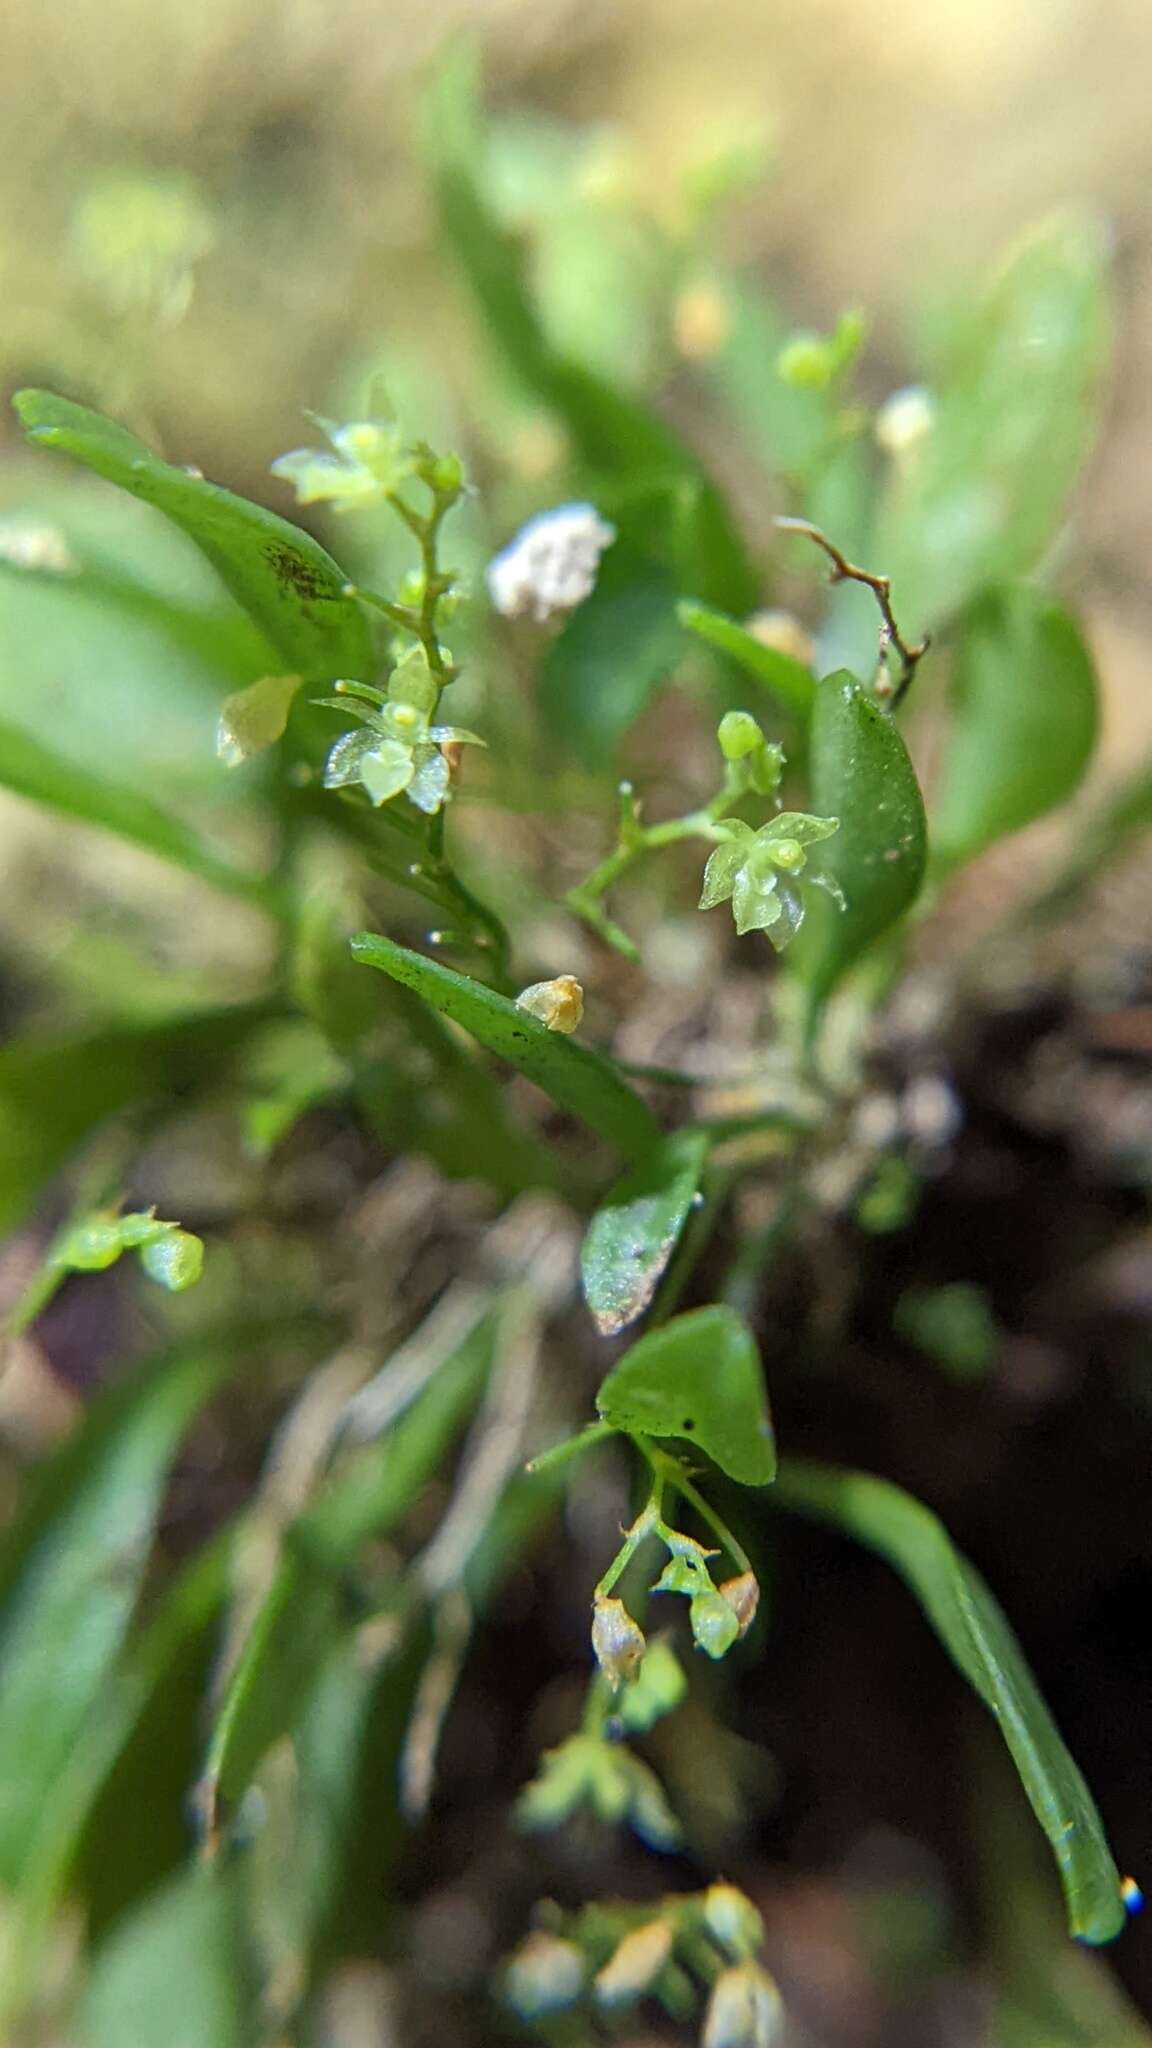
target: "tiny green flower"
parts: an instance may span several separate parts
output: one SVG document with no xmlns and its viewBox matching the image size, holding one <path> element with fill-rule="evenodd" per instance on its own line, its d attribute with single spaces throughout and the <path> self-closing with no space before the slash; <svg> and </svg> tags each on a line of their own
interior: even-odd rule
<svg viewBox="0 0 1152 2048">
<path fill-rule="evenodd" d="M 533 1830 L 557 1827 L 579 1809 L 588 1809 L 601 1821 L 612 1824 L 626 1820 L 643 1841 L 659 1851 L 677 1847 L 682 1833 L 655 1774 L 623 1745 L 613 1744 L 596 1735 L 578 1733 L 542 1757 L 537 1776 L 520 1795 L 517 1812 L 521 1826 Z"/>
<path fill-rule="evenodd" d="M 360 785 L 376 808 L 402 794 L 429 816 L 440 810 L 449 793 L 450 761 L 443 749 L 450 744 L 485 744 L 478 736 L 462 728 L 429 724 L 427 711 L 414 701 L 388 701 L 376 707 L 363 702 L 346 705 L 361 721 L 361 728 L 344 733 L 330 750 L 325 767 L 324 786 L 329 789 Z"/>
<path fill-rule="evenodd" d="M 706 867 L 699 907 L 706 910 L 730 899 L 738 934 L 762 929 L 780 950 L 802 925 L 805 910 L 798 890 L 787 879 L 805 870 L 808 845 L 831 836 L 838 828 L 839 821 L 796 812 L 782 812 L 757 831 L 736 818 L 719 821 L 727 837 L 713 852 Z M 821 876 L 810 877 L 840 900 L 836 886 Z"/>
<path fill-rule="evenodd" d="M 736 1641 L 740 1633 L 740 1624 L 736 1612 L 719 1591 L 712 1589 L 693 1598 L 690 1604 L 690 1619 L 694 1641 L 699 1649 L 715 1660 L 722 1658 Z"/>
<path fill-rule="evenodd" d="M 326 501 L 341 511 L 384 500 L 413 473 L 416 465 L 412 451 L 405 447 L 401 429 L 393 423 L 374 420 L 340 425 L 319 417 L 315 420 L 324 433 L 333 452 L 304 448 L 290 451 L 271 464 L 271 473 L 293 485 L 299 504 Z"/>
<path fill-rule="evenodd" d="M 618 1598 L 599 1596 L 594 1603 L 592 1629 L 592 1646 L 601 1669 L 613 1687 L 618 1688 L 622 1682 L 634 1680 L 639 1671 L 646 1647 L 644 1634 Z"/>
</svg>

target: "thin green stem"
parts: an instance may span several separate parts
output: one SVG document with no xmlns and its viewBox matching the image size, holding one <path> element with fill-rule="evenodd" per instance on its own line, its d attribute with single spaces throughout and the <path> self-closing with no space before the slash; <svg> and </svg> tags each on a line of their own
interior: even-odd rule
<svg viewBox="0 0 1152 2048">
<path fill-rule="evenodd" d="M 656 1480 L 666 1483 L 685 1500 L 716 1537 L 742 1573 L 753 1569 L 747 1554 L 723 1521 L 694 1486 L 679 1459 L 640 1436 L 631 1438 L 651 1468 Z"/>
<path fill-rule="evenodd" d="M 587 1425 L 584 1430 L 539 1454 L 528 1463 L 526 1470 L 531 1474 L 536 1475 L 558 1469 L 597 1444 L 616 1434 L 614 1425 L 601 1421 Z"/>
<path fill-rule="evenodd" d="M 593 1595 L 596 1600 L 608 1597 L 642 1544 L 655 1533 L 660 1522 L 665 1476 L 653 1463 L 653 1484 L 647 1504 L 625 1535 L 624 1542 L 596 1587 Z"/>
</svg>

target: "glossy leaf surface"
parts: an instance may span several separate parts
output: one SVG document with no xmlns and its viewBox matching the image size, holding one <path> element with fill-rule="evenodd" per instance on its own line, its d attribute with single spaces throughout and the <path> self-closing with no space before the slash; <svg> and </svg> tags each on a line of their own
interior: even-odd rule
<svg viewBox="0 0 1152 2048">
<path fill-rule="evenodd" d="M 933 856 L 944 868 L 956 865 L 1048 812 L 1074 794 L 1091 758 L 1098 726 L 1098 695 L 1093 662 L 1076 623 L 1064 609 L 1033 588 L 1017 585 L 983 599 L 965 625 L 955 667 L 952 719 L 932 809 Z"/>
<path fill-rule="evenodd" d="M 660 1131 L 649 1109 L 606 1059 L 547 1027 L 498 992 L 381 936 L 365 933 L 352 940 L 353 957 L 378 969 L 414 991 L 446 1017 L 465 1028 L 487 1048 L 509 1062 L 560 1105 L 626 1154 L 639 1158 L 655 1144 Z"/>
<path fill-rule="evenodd" d="M 818 815 L 838 817 L 840 827 L 811 860 L 812 871 L 826 876 L 844 895 L 843 910 L 812 888 L 805 893 L 809 925 L 796 942 L 796 954 L 815 1001 L 821 1002 L 865 949 L 891 927 L 915 899 L 923 879 L 927 850 L 925 815 L 919 785 L 902 736 L 894 721 L 847 671 L 838 671 L 817 684 L 810 733 L 810 806 Z"/>
<path fill-rule="evenodd" d="M 727 1475 L 746 1485 L 763 1486 L 772 1481 L 776 1468 L 775 1445 L 758 1349 L 749 1326 L 735 1311 L 720 1305 L 688 1311 L 639 1339 L 623 1356 L 600 1387 L 596 1404 L 603 1420 L 624 1431 L 652 1436 L 685 1438 L 708 1454 Z"/>
<path fill-rule="evenodd" d="M 164 513 L 198 545 L 231 593 L 291 666 L 312 677 L 361 676 L 371 671 L 371 638 L 358 605 L 344 594 L 345 574 L 313 538 L 281 517 L 195 475 L 161 460 L 125 428 L 82 406 L 44 391 L 24 390 L 13 401 L 31 442 L 59 451 Z"/>
<path fill-rule="evenodd" d="M 982 1578 L 958 1551 L 935 1515 L 903 1490 L 868 1474 L 785 1459 L 774 1496 L 785 1506 L 833 1523 L 886 1558 L 907 1582 L 947 1650 L 996 1719 L 1037 1817 L 1051 1845 L 1063 1884 L 1071 1931 L 1088 1942 L 1107 1942 L 1118 1933 L 1126 1917 L 1120 1882 L 1094 1801 L 1045 1704 L 1008 1622 Z"/>
</svg>

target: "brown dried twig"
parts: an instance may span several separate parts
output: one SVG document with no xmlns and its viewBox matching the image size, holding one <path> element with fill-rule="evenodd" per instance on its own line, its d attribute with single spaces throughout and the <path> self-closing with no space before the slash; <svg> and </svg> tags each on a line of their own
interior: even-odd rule
<svg viewBox="0 0 1152 2048">
<path fill-rule="evenodd" d="M 884 689 L 877 683 L 876 695 L 891 695 L 893 709 L 901 701 L 910 685 L 918 664 L 930 645 L 928 635 L 913 645 L 906 642 L 899 629 L 891 607 L 891 586 L 889 577 L 872 573 L 850 562 L 832 540 L 816 524 L 801 518 L 778 516 L 774 522 L 781 531 L 806 536 L 822 549 L 832 564 L 831 581 L 837 583 L 848 580 L 857 582 L 869 588 L 875 596 L 882 616 L 881 662 L 890 644 L 902 662 L 899 682 Z"/>
</svg>

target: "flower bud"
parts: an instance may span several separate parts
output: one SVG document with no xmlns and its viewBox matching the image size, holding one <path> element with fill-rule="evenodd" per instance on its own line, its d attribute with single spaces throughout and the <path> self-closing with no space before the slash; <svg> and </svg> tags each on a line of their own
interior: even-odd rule
<svg viewBox="0 0 1152 2048">
<path fill-rule="evenodd" d="M 459 456 L 452 451 L 437 459 L 430 473 L 429 480 L 435 490 L 445 496 L 458 496 L 464 488 L 465 476 L 463 464 Z"/>
<path fill-rule="evenodd" d="M 550 980 L 531 985 L 523 990 L 516 999 L 516 1007 L 533 1016 L 550 1030 L 570 1035 L 578 1029 L 583 1016 L 583 990 L 578 980 L 569 973 Z"/>
<path fill-rule="evenodd" d="M 797 839 L 785 837 L 770 843 L 770 856 L 772 863 L 789 873 L 794 873 L 803 868 L 806 859 L 805 850 Z"/>
<path fill-rule="evenodd" d="M 802 332 L 795 335 L 780 351 L 776 360 L 776 371 L 781 380 L 794 388 L 819 390 L 827 387 L 836 371 L 835 353 L 827 341 L 814 333 Z"/>
<path fill-rule="evenodd" d="M 204 1245 L 200 1238 L 179 1228 L 173 1228 L 152 1243 L 144 1245 L 140 1251 L 141 1266 L 151 1279 L 173 1292 L 181 1292 L 195 1284 L 201 1276 L 204 1260 Z"/>
<path fill-rule="evenodd" d="M 747 1962 L 726 1968 L 716 1980 L 711 1993 L 700 2048 L 775 2048 L 781 2037 L 783 2007 L 775 1982 L 757 1965 Z"/>
<path fill-rule="evenodd" d="M 884 451 L 895 458 L 905 457 L 915 450 L 931 431 L 935 420 L 936 406 L 931 393 L 922 386 L 909 386 L 892 393 L 877 412 L 874 425 L 875 438 Z"/>
<path fill-rule="evenodd" d="M 636 1676 L 644 1655 L 646 1642 L 643 1632 L 628 1613 L 620 1599 L 600 1597 L 594 1603 L 591 1637 L 593 1649 L 601 1669 L 614 1688 Z"/>
<path fill-rule="evenodd" d="M 717 730 L 717 740 L 725 759 L 734 762 L 752 753 L 763 744 L 763 733 L 756 719 L 746 711 L 733 710 L 724 715 Z"/>
<path fill-rule="evenodd" d="M 529 1936 L 508 1961 L 504 1979 L 504 1996 L 510 2007 L 524 2020 L 531 2021 L 570 2006 L 579 1997 L 584 1985 L 585 1964 L 582 1951 L 573 1943 L 540 1931 Z"/>
<path fill-rule="evenodd" d="M 747 1571 L 742 1574 L 727 1580 L 720 1584 L 717 1590 L 736 1615 L 741 1639 L 747 1633 L 756 1617 L 760 1594 L 759 1584 L 754 1573 Z"/>
<path fill-rule="evenodd" d="M 759 1948 L 763 1935 L 763 1923 L 759 1913 L 748 1898 L 737 1887 L 725 1882 L 717 1882 L 707 1889 L 703 1902 L 703 1917 L 709 1933 L 736 1961 L 751 1958 Z"/>
<path fill-rule="evenodd" d="M 740 1623 L 733 1608 L 717 1590 L 699 1595 L 690 1603 L 690 1618 L 693 1636 L 697 1646 L 712 1658 L 717 1660 L 723 1657 L 740 1635 Z"/>
<path fill-rule="evenodd" d="M 599 1971 L 594 1980 L 594 1992 L 599 2003 L 609 2006 L 629 2002 L 642 1996 L 670 1959 L 673 1943 L 672 1930 L 664 1920 L 654 1920 L 632 1930 L 623 1937 L 607 1964 Z"/>
</svg>

